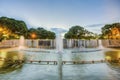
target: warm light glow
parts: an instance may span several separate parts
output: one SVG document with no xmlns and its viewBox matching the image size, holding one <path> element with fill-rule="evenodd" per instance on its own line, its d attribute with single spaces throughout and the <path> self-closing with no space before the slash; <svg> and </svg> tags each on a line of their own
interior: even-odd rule
<svg viewBox="0 0 120 80">
<path fill-rule="evenodd" d="M 0 28 L 0 32 L 4 29 Z"/>
<path fill-rule="evenodd" d="M 8 38 L 10 36 L 8 35 L 12 35 L 10 30 L 4 27 L 5 28 L 1 27 L 0 28 L 0 35 L 1 33 L 0 37 Z"/>
<path fill-rule="evenodd" d="M 120 51 L 118 54 L 118 58 L 120 58 Z"/>
<path fill-rule="evenodd" d="M 1 50 L 0 57 L 0 61 L 1 59 L 0 63 L 0 67 L 2 67 L 4 63 L 4 59 L 5 59 L 7 55 L 6 52 L 2 52 Z"/>
<path fill-rule="evenodd" d="M 111 57 L 109 56 L 104 57 L 108 60 L 111 60 Z"/>
<path fill-rule="evenodd" d="M 120 32 L 118 28 L 115 27 L 111 29 L 111 33 L 109 33 L 109 38 L 112 39 L 120 39 Z"/>
<path fill-rule="evenodd" d="M 6 52 L 2 52 L 1 50 L 0 57 L 5 58 L 6 58 Z"/>
<path fill-rule="evenodd" d="M 33 32 L 31 36 L 33 40 L 35 37 L 36 39 L 36 34 L 34 33 Z"/>
</svg>

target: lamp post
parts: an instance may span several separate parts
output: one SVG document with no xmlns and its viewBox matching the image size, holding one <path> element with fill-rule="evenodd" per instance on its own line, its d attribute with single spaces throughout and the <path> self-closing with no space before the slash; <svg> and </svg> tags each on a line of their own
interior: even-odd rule
<svg viewBox="0 0 120 80">
<path fill-rule="evenodd" d="M 34 39 L 36 38 L 36 34 L 34 33 L 31 34 L 32 42 L 31 40 L 32 45 L 32 49 L 33 47 Z"/>
</svg>

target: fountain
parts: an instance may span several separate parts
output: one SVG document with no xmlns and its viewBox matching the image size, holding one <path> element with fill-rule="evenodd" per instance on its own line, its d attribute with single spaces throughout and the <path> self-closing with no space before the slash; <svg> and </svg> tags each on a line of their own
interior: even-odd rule
<svg viewBox="0 0 120 80">
<path fill-rule="evenodd" d="M 98 41 L 99 46 L 98 44 L 99 47 L 97 48 L 102 49 L 104 48 L 102 44 L 102 40 L 98 40 Z"/>
<path fill-rule="evenodd" d="M 76 42 L 75 44 L 78 46 L 74 48 L 71 47 L 74 47 L 74 40 L 69 40 L 65 43 L 64 44 L 66 44 L 67 43 L 68 47 L 73 49 L 64 49 L 64 52 L 67 53 L 72 53 L 87 52 L 91 52 L 98 51 L 104 48 L 102 45 L 102 44 L 101 40 L 96 41 L 98 40 L 90 40 L 92 41 L 88 40 L 90 41 L 84 40 L 78 40 L 77 44 Z M 59 34 L 57 34 L 57 36 L 55 40 L 55 43 L 54 43 L 56 46 L 56 50 L 52 49 L 48 49 L 36 48 L 29 48 L 23 49 L 25 48 L 24 45 L 25 41 L 23 36 L 21 36 L 20 40 L 20 44 L 19 49 L 21 49 L 25 51 L 32 52 L 37 52 L 35 53 L 40 52 L 44 53 L 42 52 L 49 53 L 63 53 L 63 41 L 62 36 Z M 37 44 L 38 46 L 38 42 L 36 42 Z M 69 45 L 68 43 L 69 42 Z"/>
<path fill-rule="evenodd" d="M 63 40 L 61 36 L 62 35 L 58 35 L 56 38 L 56 49 L 59 54 L 60 51 L 60 54 L 63 50 Z"/>
<path fill-rule="evenodd" d="M 24 36 L 20 36 L 19 44 L 19 48 L 20 50 L 25 48 L 25 44 L 24 46 L 25 41 Z"/>
<path fill-rule="evenodd" d="M 41 61 L 37 63 L 39 64 L 37 65 L 36 66 L 37 62 L 34 63 L 34 62 L 27 64 L 24 67 L 25 69 L 22 68 L 20 69 L 24 71 L 19 74 L 23 73 L 22 74 L 22 75 L 26 75 L 25 78 L 19 77 L 21 80 L 24 79 L 31 80 L 29 79 L 35 80 L 39 79 L 40 80 L 46 79 L 46 80 L 50 79 L 51 80 L 60 80 L 79 79 L 85 76 L 82 76 L 87 74 L 83 72 L 85 71 L 91 75 L 91 76 L 95 74 L 94 70 L 95 71 L 99 70 L 100 67 L 101 69 L 101 71 L 106 74 L 106 72 L 103 67 L 107 66 L 104 64 L 96 64 L 96 62 L 103 62 L 105 57 L 105 56 L 101 49 L 95 48 L 85 47 L 85 41 L 83 40 L 79 40 L 78 45 L 76 49 L 72 49 L 71 47 L 73 44 L 72 40 L 70 40 L 69 44 L 68 44 L 71 49 L 63 49 L 63 40 L 61 36 L 62 35 L 57 35 L 56 40 L 56 49 L 53 49 L 51 50 L 55 52 L 55 55 L 53 52 L 51 53 L 40 52 L 42 51 L 40 48 L 33 48 L 23 49 L 24 47 L 24 43 L 25 41 L 23 36 L 21 36 L 20 41 L 20 46 L 19 48 L 23 50 L 27 50 L 24 52 L 25 51 L 21 51 L 25 53 L 26 61 Z M 98 46 L 96 39 L 95 41 L 90 43 L 86 42 L 87 45 L 88 43 L 88 46 L 92 44 L 96 47 L 97 44 Z M 42 62 L 42 61 L 55 61 L 56 63 L 52 65 L 51 64 L 53 63 L 49 62 L 48 62 L 44 64 Z M 74 50 L 79 54 L 72 54 L 72 52 L 70 52 Z M 83 65 L 80 65 L 79 66 L 79 61 L 81 63 L 81 61 Z M 43 51 L 48 51 L 50 49 L 43 49 L 45 50 Z M 100 75 L 102 73 L 98 71 L 97 73 Z M 95 52 L 95 50 L 100 50 L 102 51 Z M 91 64 L 93 63 L 95 63 L 93 67 Z M 12 75 L 18 76 L 20 76 L 16 74 L 14 74 Z M 41 78 L 39 75 L 45 76 Z M 25 74 L 27 70 L 28 74 L 29 75 Z M 99 47 L 101 44 L 101 42 L 99 42 Z M 81 52 L 77 52 L 78 49 Z M 47 66 L 41 66 L 43 64 Z M 16 73 L 19 73 L 19 71 L 16 71 Z M 90 68 L 88 69 L 86 71 L 86 68 Z M 45 75 L 50 75 L 46 77 Z M 88 63 L 85 66 L 84 64 Z M 87 78 L 86 80 L 90 78 L 84 77 Z M 19 55 L 20 57 L 21 59 L 21 55 Z M 107 69 L 107 68 L 108 67 L 104 68 Z M 94 52 L 89 52 L 92 51 Z M 81 49 L 80 47 L 81 45 Z M 28 70 L 26 69 L 30 69 Z M 35 69 L 36 71 L 34 71 Z M 98 75 L 97 77 L 99 77 Z M 33 65 L 30 65 L 31 64 Z M 36 69 L 37 67 L 37 70 Z M 91 74 L 92 72 L 92 75 Z M 27 76 L 29 77 L 26 77 Z M 101 76 L 100 77 L 101 79 Z"/>
<path fill-rule="evenodd" d="M 78 48 L 76 48 L 72 51 L 72 53 L 80 53 L 80 52 L 95 52 L 95 51 L 99 51 L 102 50 L 104 47 L 102 46 L 102 41 L 101 40 L 98 40 L 98 43 L 97 40 L 91 42 L 91 41 L 84 40 L 84 41 L 83 40 L 82 41 L 79 41 L 79 45 L 81 45 Z M 93 45 L 93 44 L 95 44 Z M 98 47 L 97 46 L 98 46 Z M 97 47 L 97 48 L 96 48 Z"/>
<path fill-rule="evenodd" d="M 59 80 L 62 80 L 62 59 L 63 47 L 63 40 L 61 35 L 59 34 L 56 38 L 56 48 L 58 56 L 58 68 Z"/>
</svg>

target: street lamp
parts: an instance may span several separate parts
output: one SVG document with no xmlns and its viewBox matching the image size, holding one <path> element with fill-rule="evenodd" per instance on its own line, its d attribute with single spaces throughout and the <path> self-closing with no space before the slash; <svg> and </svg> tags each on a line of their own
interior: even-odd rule
<svg viewBox="0 0 120 80">
<path fill-rule="evenodd" d="M 33 48 L 33 45 L 34 41 L 32 41 L 36 38 L 36 34 L 34 33 L 31 34 L 32 42 L 31 40 L 32 46 Z"/>
</svg>

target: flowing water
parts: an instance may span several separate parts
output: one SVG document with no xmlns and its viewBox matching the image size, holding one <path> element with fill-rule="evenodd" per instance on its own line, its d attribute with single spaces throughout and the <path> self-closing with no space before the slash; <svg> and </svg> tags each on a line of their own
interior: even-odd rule
<svg viewBox="0 0 120 80">
<path fill-rule="evenodd" d="M 87 52 L 71 53 L 67 52 L 67 50 L 66 49 L 65 53 L 61 54 L 51 53 L 35 52 L 19 51 L 1 51 L 0 54 L 1 61 L 0 62 L 0 80 L 120 80 L 120 65 L 117 63 L 104 63 L 86 64 L 82 64 L 66 65 L 68 64 L 60 65 L 62 64 L 56 65 L 49 65 L 51 64 L 46 65 L 42 65 L 38 63 L 39 64 L 24 64 L 20 67 L 14 69 L 10 67 L 5 68 L 1 68 L 6 65 L 7 65 L 5 61 L 2 61 L 3 58 L 10 58 L 14 60 L 21 59 L 26 58 L 24 59 L 42 60 L 48 60 L 52 61 L 54 60 L 59 62 L 63 60 L 64 61 L 78 61 L 83 60 L 87 61 L 96 60 L 102 60 L 106 58 L 111 60 L 120 58 L 120 51 L 118 50 L 99 51 L 91 52 Z"/>
</svg>

